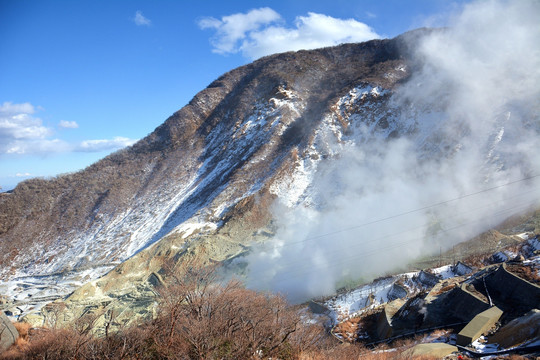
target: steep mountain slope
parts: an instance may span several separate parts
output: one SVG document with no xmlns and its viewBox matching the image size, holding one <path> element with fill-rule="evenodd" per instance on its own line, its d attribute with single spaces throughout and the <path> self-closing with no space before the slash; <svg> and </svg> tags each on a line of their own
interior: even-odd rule
<svg viewBox="0 0 540 360">
<path fill-rule="evenodd" d="M 74 276 L 86 274 L 89 267 L 94 269 L 93 276 L 100 275 L 171 232 L 187 236 L 194 232 L 212 231 L 224 224 L 236 205 L 257 193 L 268 194 L 272 178 L 289 168 L 293 153 L 304 152 L 313 141 L 314 130 L 321 125 L 321 113 L 352 88 L 391 87 L 404 76 L 402 54 L 398 49 L 404 42 L 399 39 L 349 45 L 315 51 L 282 54 L 265 58 L 226 74 L 217 80 L 147 137 L 130 148 L 116 153 L 78 173 L 60 176 L 54 179 L 36 179 L 23 182 L 11 194 L 2 194 L 0 199 L 2 272 L 2 279 L 68 273 Z M 369 94 L 369 101 L 378 101 L 376 96 Z"/>
<path fill-rule="evenodd" d="M 540 132 L 539 102 L 502 101 L 496 111 L 484 116 L 470 104 L 476 93 L 470 91 L 459 104 L 461 113 L 455 111 L 457 83 L 444 77 L 437 88 L 425 81 L 432 75 L 427 58 L 415 54 L 424 40 L 445 32 L 420 30 L 394 38 L 266 57 L 223 75 L 147 137 L 131 147 L 110 156 L 80 172 L 47 180 L 35 179 L 22 183 L 12 193 L 0 195 L 1 292 L 14 298 L 25 310 L 74 291 L 63 305 L 70 309 L 66 322 L 93 310 L 103 323 L 114 314 L 120 324 L 151 314 L 155 288 L 179 260 L 192 257 L 238 265 L 242 254 L 251 267 L 251 278 L 262 286 L 287 291 L 283 277 L 300 276 L 298 269 L 289 267 L 303 255 L 332 277 L 324 280 L 312 267 L 303 265 L 315 276 L 318 289 L 300 292 L 297 299 L 332 290 L 341 276 L 354 276 L 366 269 L 333 271 L 335 258 L 325 259 L 322 255 L 334 251 L 355 255 L 342 263 L 353 268 L 360 258 L 375 274 L 379 270 L 380 257 L 361 257 L 385 252 L 397 266 L 427 251 L 461 241 L 511 215 L 538 204 L 538 163 L 526 155 Z M 393 243 L 379 230 L 362 229 L 362 235 L 345 233 L 343 229 L 366 221 L 412 210 L 424 210 L 420 217 L 384 226 L 399 233 L 400 242 Z M 472 200 L 461 208 L 434 208 L 430 205 L 462 197 Z M 483 199 L 469 195 L 486 188 L 509 190 L 511 182 L 523 186 L 520 191 L 489 192 Z M 337 231 L 348 243 L 344 245 L 328 235 L 315 244 L 303 240 Z M 485 212 L 496 206 L 502 207 L 500 213 Z M 481 128 L 468 118 L 482 119 Z M 257 240 L 271 248 L 252 246 Z M 408 226 L 417 229 L 411 234 L 404 234 Z M 291 223 L 293 212 L 299 219 Z M 472 226 L 463 228 L 464 219 Z M 313 288 L 311 280 L 302 282 Z"/>
</svg>

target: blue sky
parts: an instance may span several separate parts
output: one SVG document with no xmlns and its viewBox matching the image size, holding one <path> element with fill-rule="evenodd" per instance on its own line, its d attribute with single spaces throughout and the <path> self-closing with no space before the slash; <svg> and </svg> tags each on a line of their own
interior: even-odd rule
<svg viewBox="0 0 540 360">
<path fill-rule="evenodd" d="M 189 102 L 194 95 L 223 73 L 270 53 L 396 36 L 408 30 L 424 26 L 444 26 L 451 15 L 459 11 L 466 1 L 423 0 L 419 1 L 386 0 L 328 1 L 165 1 L 58 1 L 0 0 L 0 187 L 8 191 L 23 179 L 38 176 L 47 177 L 84 168 L 100 158 L 149 134 L 169 116 Z"/>
</svg>

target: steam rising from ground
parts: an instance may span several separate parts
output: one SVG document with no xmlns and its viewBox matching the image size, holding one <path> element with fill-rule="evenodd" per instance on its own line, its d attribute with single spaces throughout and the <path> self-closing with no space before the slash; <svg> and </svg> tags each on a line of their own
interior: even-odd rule
<svg viewBox="0 0 540 360">
<path fill-rule="evenodd" d="M 275 238 L 254 251 L 250 258 L 250 287 L 281 291 L 294 301 L 331 293 L 344 279 L 380 276 L 421 255 L 446 249 L 495 225 L 509 216 L 540 204 L 540 76 L 540 3 L 535 1 L 487 1 L 467 5 L 448 30 L 432 33 L 423 40 L 416 56 L 421 67 L 394 95 L 391 101 L 403 122 L 414 118 L 418 132 L 390 141 L 373 138 L 365 144 L 342 149 L 340 159 L 320 165 L 310 196 L 319 206 L 315 208 L 300 204 L 292 209 L 277 202 L 274 207 L 278 228 Z"/>
</svg>

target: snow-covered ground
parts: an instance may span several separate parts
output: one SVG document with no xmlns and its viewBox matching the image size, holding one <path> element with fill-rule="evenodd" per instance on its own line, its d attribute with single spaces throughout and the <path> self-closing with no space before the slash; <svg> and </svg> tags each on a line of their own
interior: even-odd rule
<svg viewBox="0 0 540 360">
<path fill-rule="evenodd" d="M 394 283 L 407 290 L 407 296 L 414 296 L 418 291 L 431 288 L 432 284 L 428 273 L 421 271 L 412 272 L 404 273 L 381 279 L 376 280 L 371 283 L 352 290 L 340 295 L 333 297 L 323 303 L 330 311 L 329 316 L 332 320 L 333 324 L 358 315 L 364 311 L 397 298 L 392 294 Z M 447 279 L 467 274 L 471 272 L 470 268 L 460 262 L 457 266 L 445 265 L 437 268 L 429 269 L 431 273 L 441 280 Z"/>
<path fill-rule="evenodd" d="M 83 284 L 101 277 L 117 265 L 169 234 L 175 233 L 186 239 L 193 235 L 213 232 L 222 225 L 220 218 L 239 201 L 259 190 L 271 173 L 263 171 L 262 178 L 255 178 L 245 191 L 238 191 L 237 187 L 224 180 L 242 162 L 250 158 L 250 165 L 265 160 L 265 154 L 260 151 L 274 133 L 282 134 L 299 115 L 304 103 L 292 90 L 280 89 L 286 98 L 263 100 L 253 106 L 253 114 L 231 129 L 224 128 L 225 120 L 218 124 L 208 136 L 210 146 L 202 163 L 184 162 L 185 170 L 183 177 L 175 180 L 168 179 L 160 186 L 131 200 L 132 206 L 120 212 L 104 215 L 98 212 L 96 219 L 88 230 L 83 232 L 73 231 L 68 246 L 59 241 L 54 241 L 46 247 L 39 242 L 30 252 L 34 258 L 51 259 L 45 262 L 28 262 L 0 284 L 0 293 L 19 304 L 35 310 L 53 299 L 65 296 Z M 308 184 L 311 170 L 304 173 Z M 192 159 L 200 158 L 203 154 L 193 154 Z M 284 197 L 289 196 L 288 192 L 280 194 Z M 232 136 L 223 136 L 230 131 Z M 152 166 L 148 166 L 148 171 L 152 171 Z"/>
<path fill-rule="evenodd" d="M 487 343 L 486 338 L 483 336 L 479 337 L 479 338 L 472 342 L 471 346 L 476 352 L 483 353 L 489 353 L 494 352 L 499 350 L 499 345 L 497 344 L 491 344 Z"/>
<path fill-rule="evenodd" d="M 335 324 L 370 306 L 387 302 L 389 301 L 388 294 L 397 278 L 398 277 L 392 277 L 380 280 L 335 297 L 325 302 L 325 306 L 329 308 L 331 312 L 329 315 Z"/>
<path fill-rule="evenodd" d="M 454 148 L 456 144 L 445 138 L 436 138 L 443 132 L 445 115 L 430 103 L 425 107 L 412 107 L 402 110 L 390 101 L 391 91 L 364 83 L 354 86 L 335 103 L 319 120 L 305 151 L 297 156 L 288 176 L 274 177 L 275 167 L 269 166 L 266 172 L 244 180 L 245 189 L 239 190 L 240 180 L 233 187 L 226 181 L 233 170 L 245 162 L 252 167 L 267 159 L 279 144 L 280 137 L 303 113 L 307 104 L 300 94 L 283 86 L 279 88 L 279 96 L 254 103 L 251 113 L 236 122 L 221 120 L 206 137 L 207 147 L 195 154 L 183 165 L 187 168 L 182 178 L 165 180 L 161 186 L 130 200 L 132 205 L 120 212 L 106 215 L 98 214 L 90 229 L 84 232 L 73 231 L 68 245 L 56 245 L 60 241 L 53 241 L 51 246 L 36 245 L 31 251 L 33 258 L 52 259 L 45 263 L 29 263 L 0 285 L 0 293 L 6 294 L 18 302 L 39 307 L 38 299 L 65 296 L 84 283 L 99 278 L 117 265 L 171 233 L 175 233 L 187 240 L 196 233 L 211 233 L 221 226 L 221 218 L 241 200 L 259 191 L 269 178 L 274 180 L 269 185 L 270 192 L 288 207 L 303 206 L 317 208 L 317 200 L 312 195 L 313 181 L 323 159 L 339 157 L 344 151 L 376 139 L 384 140 L 394 135 L 411 134 L 420 154 L 430 154 L 443 148 Z M 411 273 L 381 280 L 330 300 L 327 304 L 334 314 L 335 319 L 351 316 L 367 306 L 388 301 L 393 284 L 400 279 L 408 291 L 412 291 L 411 281 L 419 273 Z M 498 157 L 494 149 L 507 135 L 506 127 L 493 128 L 494 135 L 490 142 L 488 157 Z M 456 274 L 447 266 L 432 271 L 441 278 L 449 278 Z M 540 241 L 530 243 L 533 249 L 540 249 Z M 145 171 L 153 171 L 153 165 L 149 164 Z"/>
<path fill-rule="evenodd" d="M 104 266 L 91 267 L 74 271 L 38 276 L 28 276 L 16 277 L 4 282 L 0 283 L 0 294 L 8 295 L 10 300 L 17 306 L 13 308 L 12 317 L 14 318 L 23 313 L 25 314 L 38 311 L 45 305 L 72 292 L 82 285 L 94 279 L 111 270 L 115 266 L 111 265 L 102 265 Z"/>
</svg>

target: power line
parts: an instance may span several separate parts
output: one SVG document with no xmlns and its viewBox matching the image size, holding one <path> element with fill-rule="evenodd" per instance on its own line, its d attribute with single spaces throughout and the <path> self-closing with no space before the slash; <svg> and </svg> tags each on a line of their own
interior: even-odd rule
<svg viewBox="0 0 540 360">
<path fill-rule="evenodd" d="M 482 209 L 497 206 L 501 202 L 508 200 L 498 200 L 498 201 L 485 204 L 479 207 L 471 208 L 470 210 L 453 215 L 455 216 L 446 217 L 445 220 L 450 219 L 450 220 L 458 218 L 463 216 L 469 213 L 474 213 Z M 323 237 L 321 235 L 316 237 L 309 237 L 302 240 L 290 241 L 280 246 L 283 247 L 299 244 L 313 240 L 318 239 Z M 407 229 L 387 236 L 396 236 L 402 234 L 402 233 L 424 228 L 426 227 L 426 224 L 420 224 L 422 225 L 407 228 Z M 537 189 L 532 189 L 519 194 L 512 197 L 513 200 L 533 192 Z M 349 230 L 340 230 L 329 234 L 325 236 L 335 235 L 337 233 L 343 233 Z M 381 238 L 374 238 L 376 239 L 367 240 L 362 243 L 377 241 Z M 530 202 L 526 202 L 527 206 Z M 495 214 L 491 214 L 492 217 Z"/>
<path fill-rule="evenodd" d="M 346 264 L 348 268 L 354 265 L 355 260 L 359 263 L 365 258 L 394 249 L 398 250 L 411 245 L 417 246 L 426 236 L 418 237 L 418 230 L 427 229 L 427 225 L 423 224 L 390 234 L 355 243 L 344 250 L 338 246 L 332 249 L 322 249 L 324 252 L 323 256 L 325 260 L 324 268 L 329 270 Z M 523 201 L 523 197 L 539 189 L 527 187 L 526 190 L 507 198 L 469 208 L 466 212 L 455 213 L 454 216 L 444 218 L 456 221 L 465 216 L 466 220 L 453 225 L 448 228 L 439 230 L 439 234 L 446 234 L 468 226 L 473 226 L 486 220 L 486 217 L 507 217 L 518 212 L 525 211 L 533 204 L 528 198 Z M 255 270 L 251 265 L 247 277 L 253 279 L 262 279 L 266 278 L 270 281 L 267 285 L 285 283 L 289 279 L 295 278 L 300 279 L 317 266 L 313 261 L 302 261 L 301 257 L 297 259 L 289 258 L 288 261 L 280 261 L 269 266 L 280 266 L 275 272 L 262 269 Z M 540 174 L 516 180 L 436 203 L 346 228 L 340 229 L 319 235 L 305 238 L 301 240 L 284 243 L 281 247 L 302 243 L 342 233 L 403 216 L 457 201 L 494 190 L 540 177 Z M 476 213 L 487 207 L 498 207 L 500 203 L 506 203 L 510 200 L 514 200 L 514 205 L 500 209 L 487 215 L 475 218 L 471 216 L 467 217 L 468 213 Z M 369 246 L 365 250 L 367 243 L 380 242 L 382 246 Z M 389 242 L 388 239 L 400 236 L 398 241 Z M 360 272 L 352 272 L 351 276 L 357 276 Z M 421 254 L 412 255 L 407 258 L 413 258 Z M 517 206 L 515 200 L 520 200 Z M 414 233 L 406 235 L 409 231 Z"/>
<path fill-rule="evenodd" d="M 466 194 L 458 197 L 422 207 L 411 210 L 393 215 L 383 218 L 377 219 L 353 226 L 328 232 L 323 234 L 306 237 L 304 239 L 292 242 L 288 242 L 285 246 L 292 245 L 321 238 L 346 232 L 364 227 L 370 225 L 382 222 L 400 217 L 436 207 L 484 193 L 507 186 L 540 177 L 540 174 L 536 174 L 528 177 L 485 189 L 472 193 Z M 533 189 L 528 192 L 534 191 Z"/>
<path fill-rule="evenodd" d="M 382 246 L 359 253 L 354 251 L 346 255 L 339 257 L 340 262 L 333 261 L 325 267 L 328 268 L 333 268 L 343 264 L 343 263 L 350 264 L 352 260 L 359 260 L 363 258 L 369 257 L 381 252 L 410 245 L 415 244 L 423 239 L 414 236 L 409 236 L 403 241 L 388 243 Z M 313 263 L 301 263 L 297 261 L 294 262 L 290 262 L 282 263 L 283 268 L 287 269 L 287 277 L 301 277 L 309 270 L 313 268 Z M 480 218 L 455 225 L 441 231 L 443 233 L 449 233 L 463 227 L 481 222 L 485 218 Z M 528 204 L 516 206 L 502 210 L 493 215 L 501 215 L 513 212 L 514 210 L 527 208 Z M 327 258 L 333 259 L 341 253 L 341 249 L 336 251 L 327 251 L 325 254 Z M 400 235 L 400 233 L 396 233 L 388 236 L 384 236 L 374 239 L 377 240 L 382 240 Z M 249 274 L 249 276 L 258 276 L 264 274 L 264 271 L 257 271 Z M 361 248 L 364 243 L 359 243 L 349 249 L 356 249 Z"/>
</svg>

